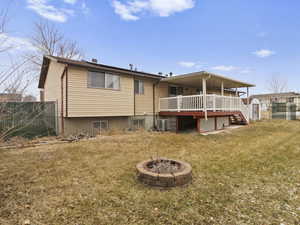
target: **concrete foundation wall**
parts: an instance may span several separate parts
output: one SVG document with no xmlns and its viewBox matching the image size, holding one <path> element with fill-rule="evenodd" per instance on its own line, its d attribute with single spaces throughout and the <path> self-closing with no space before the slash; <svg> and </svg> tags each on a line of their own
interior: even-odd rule
<svg viewBox="0 0 300 225">
<path fill-rule="evenodd" d="M 144 120 L 145 122 L 144 121 L 145 126 L 145 130 L 149 130 L 153 129 L 153 119 L 154 121 L 153 115 L 147 115 L 143 116 L 140 116 L 130 117 L 130 120 L 138 119 L 140 120 Z M 131 124 L 132 124 L 131 122 L 129 128 L 132 128 Z"/>
<path fill-rule="evenodd" d="M 220 130 L 218 129 L 223 129 L 224 127 L 228 127 L 229 125 L 229 117 L 217 117 L 217 129 Z"/>
<path fill-rule="evenodd" d="M 167 127 L 167 131 L 176 132 L 177 130 L 177 117 L 175 116 L 160 116 L 159 119 L 166 119 L 168 120 Z"/>
<path fill-rule="evenodd" d="M 105 120 L 108 121 L 108 129 L 113 130 L 113 129 L 120 130 L 124 130 L 128 128 L 129 126 L 129 117 L 93 117 L 89 118 L 66 118 L 64 119 L 65 127 L 65 136 L 80 134 L 81 133 L 93 135 L 95 134 L 95 131 L 93 127 L 93 122 Z"/>
<path fill-rule="evenodd" d="M 65 130 L 64 135 L 67 136 L 72 135 L 76 135 L 82 133 L 91 135 L 95 135 L 98 131 L 93 128 L 93 122 L 100 121 L 108 121 L 108 130 L 124 130 L 133 129 L 133 120 L 137 119 L 140 120 L 144 120 L 145 130 L 149 130 L 153 128 L 153 117 L 151 114 L 151 116 L 121 117 L 94 117 L 72 118 L 65 118 L 64 121 L 64 128 L 65 126 L 64 132 Z M 61 122 L 61 120 L 58 121 Z"/>
<path fill-rule="evenodd" d="M 204 119 L 200 119 L 200 128 L 201 132 L 206 132 L 215 130 L 215 118 L 208 118 L 208 120 L 207 120 L 203 118 Z"/>
</svg>

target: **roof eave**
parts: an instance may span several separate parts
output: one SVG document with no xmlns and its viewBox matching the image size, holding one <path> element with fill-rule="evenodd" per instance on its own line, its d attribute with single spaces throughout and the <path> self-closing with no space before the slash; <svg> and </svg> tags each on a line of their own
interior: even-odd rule
<svg viewBox="0 0 300 225">
<path fill-rule="evenodd" d="M 209 78 L 209 76 L 213 76 L 217 78 L 218 78 L 239 84 L 240 87 L 238 88 L 247 87 L 255 87 L 255 85 L 240 81 L 229 78 L 219 75 L 212 73 L 211 73 L 204 71 L 199 71 L 201 72 L 196 72 L 187 74 L 179 75 L 173 77 L 163 78 L 162 81 L 165 82 L 172 82 L 172 81 L 186 78 L 190 77 L 201 76 L 207 75 Z"/>
<path fill-rule="evenodd" d="M 45 84 L 46 77 L 48 72 L 49 64 L 51 59 L 47 56 L 44 56 L 43 58 L 42 67 L 41 65 L 41 70 L 39 78 L 38 88 L 41 89 L 43 89 Z"/>
</svg>

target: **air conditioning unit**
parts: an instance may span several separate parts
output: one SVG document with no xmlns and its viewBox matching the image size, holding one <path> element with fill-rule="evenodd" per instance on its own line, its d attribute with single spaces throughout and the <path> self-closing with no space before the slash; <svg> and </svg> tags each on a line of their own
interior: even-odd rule
<svg viewBox="0 0 300 225">
<path fill-rule="evenodd" d="M 166 119 L 159 119 L 158 122 L 158 130 L 161 131 L 167 131 L 168 129 L 168 120 Z"/>
</svg>

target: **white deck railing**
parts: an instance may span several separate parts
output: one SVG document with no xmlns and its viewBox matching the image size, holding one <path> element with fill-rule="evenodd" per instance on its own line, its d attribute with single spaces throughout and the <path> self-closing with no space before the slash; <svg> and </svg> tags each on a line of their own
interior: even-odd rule
<svg viewBox="0 0 300 225">
<path fill-rule="evenodd" d="M 160 98 L 160 111 L 174 112 L 178 112 L 187 111 L 185 112 L 194 111 L 238 111 L 242 112 L 246 120 L 248 121 L 248 106 L 244 104 L 241 98 L 237 97 L 226 96 L 214 95 L 206 95 L 206 110 L 205 108 L 204 99 L 204 95 L 191 95 L 189 96 L 180 96 L 164 98 Z"/>
</svg>

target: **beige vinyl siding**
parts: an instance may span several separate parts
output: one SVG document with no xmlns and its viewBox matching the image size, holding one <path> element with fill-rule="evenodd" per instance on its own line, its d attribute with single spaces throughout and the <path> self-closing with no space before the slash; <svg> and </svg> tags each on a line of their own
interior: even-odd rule
<svg viewBox="0 0 300 225">
<path fill-rule="evenodd" d="M 155 81 L 147 79 L 135 79 L 138 80 L 142 80 L 144 83 L 144 94 L 136 94 L 135 98 L 136 100 L 136 115 L 153 115 L 153 85 Z"/>
<path fill-rule="evenodd" d="M 61 109 L 61 76 L 64 70 L 65 66 L 64 64 L 61 64 L 51 60 L 48 71 L 47 77 L 45 82 L 44 91 L 44 100 L 47 101 L 57 101 L 58 103 L 58 111 L 60 117 Z M 65 94 L 65 85 L 64 87 L 64 96 Z M 64 110 L 65 112 L 65 108 L 64 106 Z"/>
<path fill-rule="evenodd" d="M 159 104 L 160 98 L 168 97 L 168 83 L 160 83 L 156 85 L 156 111 L 158 114 L 159 110 Z"/>
<path fill-rule="evenodd" d="M 53 101 L 60 100 L 61 98 L 61 76 L 64 70 L 64 65 L 62 64 L 56 63 L 56 62 L 51 60 L 47 76 L 45 83 L 44 90 L 44 97 L 45 101 Z"/>
<path fill-rule="evenodd" d="M 123 75 L 120 76 L 120 90 L 115 90 L 100 88 L 87 88 L 87 82 L 88 70 L 75 67 L 70 67 L 68 73 L 68 117 L 87 117 L 110 116 L 128 116 L 133 115 L 134 111 L 133 104 L 134 99 L 133 90 L 134 85 L 132 77 Z"/>
</svg>

